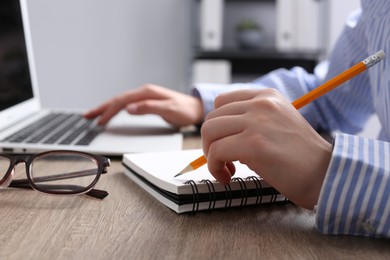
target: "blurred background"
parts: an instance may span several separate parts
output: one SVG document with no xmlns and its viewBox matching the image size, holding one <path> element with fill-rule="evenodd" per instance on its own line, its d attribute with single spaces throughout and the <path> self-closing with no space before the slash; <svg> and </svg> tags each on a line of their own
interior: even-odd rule
<svg viewBox="0 0 390 260">
<path fill-rule="evenodd" d="M 151 82 L 165 85 L 184 92 L 190 78 L 191 48 L 191 16 L 190 1 L 176 0 L 166 0 L 162 1 L 148 0 L 30 0 L 28 5 L 38 78 L 42 102 L 45 107 L 53 107 L 90 108 L 112 96 L 130 88 L 134 88 L 142 84 Z"/>
<path fill-rule="evenodd" d="M 326 57 L 327 51 L 339 34 L 348 13 L 359 6 L 359 0 L 229 0 L 85 0 L 29 0 L 28 5 L 41 98 L 44 106 L 68 107 L 87 109 L 112 96 L 145 83 L 155 83 L 184 92 L 188 91 L 193 82 L 204 81 L 229 82 L 250 80 L 276 67 L 290 67 L 295 64 L 304 66 L 309 70 L 320 60 Z M 295 35 L 302 34 L 297 18 L 306 16 L 314 29 L 306 28 L 304 39 L 316 38 L 321 44 L 317 49 L 311 46 L 306 50 L 295 46 L 283 46 L 283 42 L 288 42 L 288 35 L 284 32 L 284 38 L 278 40 L 278 31 L 282 32 L 283 28 L 281 18 L 290 16 L 290 23 L 298 22 L 294 28 L 288 28 L 291 40 Z M 237 39 L 237 26 L 248 19 L 261 28 L 262 38 L 254 48 L 242 48 Z M 208 21 L 208 25 L 220 32 L 216 42 L 210 44 L 202 42 L 202 31 L 207 29 L 201 21 Z M 204 14 L 215 17 L 210 21 Z M 294 7 L 288 6 L 288 2 L 294 2 Z M 318 2 L 322 6 L 318 10 Z"/>
</svg>

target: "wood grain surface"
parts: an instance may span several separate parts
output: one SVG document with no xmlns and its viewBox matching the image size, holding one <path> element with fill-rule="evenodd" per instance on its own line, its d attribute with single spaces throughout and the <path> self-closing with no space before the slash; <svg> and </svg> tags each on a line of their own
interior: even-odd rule
<svg viewBox="0 0 390 260">
<path fill-rule="evenodd" d="M 109 170 L 109 174 L 102 176 L 96 188 L 109 190 L 110 195 L 102 201 L 85 196 L 52 196 L 29 190 L 6 189 L 0 190 L 0 259 L 390 259 L 390 241 L 383 239 L 371 239 L 359 237 L 321 235 L 314 229 L 314 214 L 310 211 L 302 209 L 291 204 L 283 205 L 251 207 L 178 215 L 150 196 L 124 175 L 120 158 L 115 158 Z M 199 136 L 186 136 L 184 149 L 200 147 Z M 24 171 L 23 167 L 18 167 L 16 171 Z"/>
</svg>

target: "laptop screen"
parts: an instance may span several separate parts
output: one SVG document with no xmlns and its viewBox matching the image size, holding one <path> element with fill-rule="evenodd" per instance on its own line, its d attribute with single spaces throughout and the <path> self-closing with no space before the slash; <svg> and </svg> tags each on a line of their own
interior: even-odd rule
<svg viewBox="0 0 390 260">
<path fill-rule="evenodd" d="M 33 93 L 28 62 L 23 26 L 19 0 L 1 0 L 0 3 L 0 112 L 33 97 Z"/>
</svg>

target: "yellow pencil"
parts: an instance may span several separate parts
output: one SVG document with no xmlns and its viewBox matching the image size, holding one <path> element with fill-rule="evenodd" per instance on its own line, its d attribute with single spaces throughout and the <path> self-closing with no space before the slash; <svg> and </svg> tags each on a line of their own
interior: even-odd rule
<svg viewBox="0 0 390 260">
<path fill-rule="evenodd" d="M 380 61 L 384 59 L 385 55 L 384 51 L 382 50 L 369 57 L 331 79 L 325 83 L 321 85 L 292 102 L 292 105 L 297 109 L 299 109 L 342 84 L 352 78 L 369 68 L 375 65 Z M 204 155 L 203 155 L 198 158 L 185 167 L 184 169 L 174 176 L 175 177 L 179 176 L 187 172 L 192 171 L 198 168 L 207 163 L 207 160 Z"/>
</svg>

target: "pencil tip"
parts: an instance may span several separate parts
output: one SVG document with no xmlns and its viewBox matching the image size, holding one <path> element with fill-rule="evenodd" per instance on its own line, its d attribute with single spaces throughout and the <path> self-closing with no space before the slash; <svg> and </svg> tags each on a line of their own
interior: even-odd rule
<svg viewBox="0 0 390 260">
<path fill-rule="evenodd" d="M 190 165 L 189 165 L 184 168 L 184 169 L 174 176 L 174 178 L 175 178 L 183 174 L 193 170 L 192 166 Z"/>
</svg>

